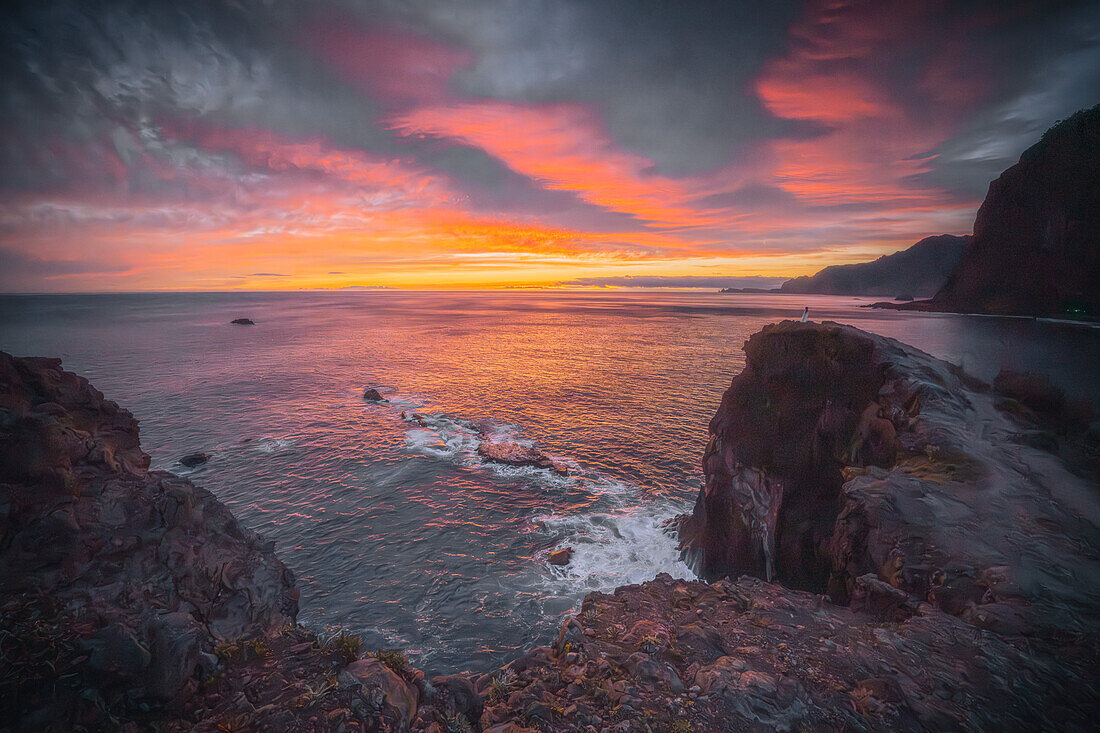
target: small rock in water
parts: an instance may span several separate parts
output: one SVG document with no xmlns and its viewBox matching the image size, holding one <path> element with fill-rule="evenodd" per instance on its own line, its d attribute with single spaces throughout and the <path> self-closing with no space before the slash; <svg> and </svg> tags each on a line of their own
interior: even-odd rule
<svg viewBox="0 0 1100 733">
<path fill-rule="evenodd" d="M 533 445 L 522 443 L 507 439 L 485 439 L 480 444 L 477 451 L 478 455 L 489 461 L 512 466 L 525 466 L 548 469 L 560 475 L 567 475 L 568 471 L 566 466 L 543 452 Z"/>
<path fill-rule="evenodd" d="M 186 455 L 179 460 L 179 463 L 185 467 L 192 468 L 205 463 L 209 460 L 209 456 L 206 453 L 196 452 Z"/>
<path fill-rule="evenodd" d="M 551 565 L 562 566 L 567 565 L 570 561 L 574 552 L 572 547 L 561 549 L 550 553 L 548 561 Z"/>
<path fill-rule="evenodd" d="M 231 321 L 230 323 L 236 325 L 255 325 L 255 322 L 248 318 L 238 318 Z"/>
<path fill-rule="evenodd" d="M 418 413 L 412 412 L 402 411 L 401 416 L 403 421 L 410 422 L 414 422 L 421 427 L 427 427 L 427 423 L 424 417 Z"/>
<path fill-rule="evenodd" d="M 373 388 L 367 388 L 363 394 L 363 398 L 368 401 L 375 402 L 386 402 L 378 390 Z"/>
</svg>

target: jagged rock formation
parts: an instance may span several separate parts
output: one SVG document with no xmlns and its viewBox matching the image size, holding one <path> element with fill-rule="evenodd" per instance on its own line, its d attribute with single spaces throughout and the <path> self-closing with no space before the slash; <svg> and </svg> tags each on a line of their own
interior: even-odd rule
<svg viewBox="0 0 1100 733">
<path fill-rule="evenodd" d="M 1059 428 L 1083 431 L 1089 422 L 1079 407 L 1074 429 L 1062 415 L 1065 402 L 1025 397 L 1019 390 L 1003 396 L 952 366 L 896 341 L 837 324 L 784 322 L 767 327 L 746 342 L 746 369 L 734 379 L 709 427 L 711 436 L 703 460 L 705 482 L 694 511 L 680 526 L 684 550 L 705 577 L 752 575 L 848 599 L 854 579 L 869 572 L 918 598 L 988 627 L 1023 623 L 1018 610 L 1026 606 L 1031 624 L 1094 633 L 1100 630 L 1100 563 L 1088 549 L 1100 540 L 1100 505 L 1095 474 L 1077 475 L 1058 454 L 1059 443 L 1074 438 L 1047 433 L 1048 441 L 1034 439 L 1046 429 L 1035 413 L 1025 416 L 1019 399 L 1030 400 L 1032 409 L 1058 411 Z M 1080 451 L 1096 451 L 1085 436 L 1077 435 Z M 1021 382 L 1006 374 L 1002 386 Z"/>
<path fill-rule="evenodd" d="M 1059 315 L 1100 317 L 1100 105 L 1079 112 L 1048 130 L 1041 140 L 1023 153 L 1019 162 L 993 181 L 975 220 L 973 238 L 956 270 L 930 302 L 917 302 L 903 309 L 1042 316 Z"/>
<path fill-rule="evenodd" d="M 710 438 L 703 461 L 705 483 L 692 514 L 681 522 L 683 552 L 703 576 L 714 579 L 748 574 L 823 593 L 844 604 L 856 594 L 860 577 L 880 581 L 889 605 L 926 603 L 977 627 L 1010 637 L 1045 638 L 1046 654 L 1055 654 L 1069 634 L 1093 655 L 1100 640 L 1100 560 L 1093 549 L 1100 543 L 1100 499 L 1094 461 L 1067 462 L 1058 447 L 1067 441 L 1094 459 L 1097 448 L 1078 409 L 1072 422 L 1065 417 L 1065 402 L 1043 397 L 1023 406 L 1021 393 L 1001 395 L 956 368 L 898 342 L 833 323 L 820 324 L 787 322 L 766 327 L 746 343 L 746 368 L 732 382 L 710 427 Z M 1006 376 L 1002 386 L 1020 383 L 1021 378 Z M 1046 410 L 1053 424 L 1034 412 Z"/>
<path fill-rule="evenodd" d="M 477 451 L 478 455 L 488 461 L 511 466 L 523 466 L 547 469 L 560 475 L 567 475 L 570 467 L 565 463 L 545 453 L 533 444 L 508 438 L 485 436 L 479 445 Z"/>
<path fill-rule="evenodd" d="M 50 731 L 135 729 L 139 724 L 177 730 L 404 730 L 416 713 L 419 677 L 409 669 L 402 678 L 372 659 L 350 665 L 359 648 L 342 637 L 325 642 L 295 624 L 298 594 L 292 573 L 275 557 L 273 546 L 240 525 L 214 495 L 168 472 L 148 471 L 149 456 L 140 449 L 137 420 L 81 378 L 62 369 L 59 359 L 16 358 L 0 353 L 0 728 Z"/>
<path fill-rule="evenodd" d="M 940 290 L 960 261 L 970 236 L 939 235 L 925 238 L 905 250 L 882 256 L 871 262 L 826 267 L 812 276 L 803 276 L 786 281 L 780 288 L 781 293 L 895 297 L 906 296 L 928 297 Z"/>
<path fill-rule="evenodd" d="M 1087 726 L 1087 705 L 1095 706 L 1096 691 L 1087 681 L 1089 659 L 1079 654 L 1062 660 L 1030 653 L 912 598 L 904 613 L 873 576 L 856 581 L 857 603 L 851 608 L 836 607 L 819 596 L 748 577 L 711 584 L 678 580 L 663 574 L 651 582 L 587 596 L 577 617 L 566 620 L 553 647 L 535 649 L 501 670 L 473 680 L 486 701 L 481 721 L 484 731 L 566 731 L 1025 730 Z"/>
<path fill-rule="evenodd" d="M 169 473 L 148 471 L 149 457 L 139 447 L 137 421 L 82 379 L 61 369 L 59 359 L 17 359 L 0 352 L 0 502 L 3 533 L 0 543 L 0 587 L 5 598 L 47 602 L 84 631 L 74 642 L 89 655 L 88 664 L 98 674 L 104 694 L 123 689 L 134 698 L 175 701 L 188 681 L 212 666 L 210 654 L 218 641 L 265 634 L 294 621 L 298 603 L 292 575 L 260 538 L 240 526 L 227 509 L 208 492 Z M 47 694 L 41 702 L 57 705 Z"/>
</svg>

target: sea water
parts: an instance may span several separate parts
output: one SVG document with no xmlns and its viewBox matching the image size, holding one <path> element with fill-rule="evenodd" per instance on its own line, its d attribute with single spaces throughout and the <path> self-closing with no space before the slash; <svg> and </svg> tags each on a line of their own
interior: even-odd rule
<svg viewBox="0 0 1100 733">
<path fill-rule="evenodd" d="M 744 365 L 744 340 L 768 323 L 799 316 L 808 305 L 811 320 L 833 319 L 905 341 L 990 381 L 1001 367 L 1042 371 L 1078 397 L 1099 398 L 1100 329 L 1045 321 L 869 310 L 870 299 L 681 291 L 531 291 L 479 292 L 343 292 L 0 296 L 0 348 L 17 355 L 57 356 L 140 419 L 142 444 L 157 469 L 174 471 L 211 490 L 245 524 L 275 542 L 279 556 L 298 576 L 302 622 L 317 629 L 344 628 L 363 636 L 366 648 L 402 648 L 429 673 L 491 669 L 533 645 L 550 643 L 564 615 L 577 608 L 585 594 L 650 579 L 660 572 L 691 578 L 664 523 L 691 508 L 702 479 L 699 463 L 721 394 Z M 482 461 L 476 448 L 485 437 L 531 442 L 569 468 L 567 474 Z M 568 546 L 576 551 L 567 567 L 549 566 L 548 553 Z M 206 452 L 211 460 L 191 470 L 177 462 L 189 452 Z M 387 403 L 364 402 L 365 387 L 379 388 Z M 229 325 L 237 317 L 253 318 L 255 326 Z"/>
</svg>

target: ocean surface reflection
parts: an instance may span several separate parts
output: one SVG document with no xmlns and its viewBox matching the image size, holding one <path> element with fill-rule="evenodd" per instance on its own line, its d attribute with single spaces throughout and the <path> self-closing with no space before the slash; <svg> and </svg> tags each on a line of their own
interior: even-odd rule
<svg viewBox="0 0 1100 733">
<path fill-rule="evenodd" d="M 1002 366 L 1043 370 L 1072 393 L 1097 400 L 1100 330 L 1029 320 L 870 311 L 854 298 L 673 292 L 522 291 L 481 293 L 368 292 L 342 293 L 37 296 L 0 296 L 0 348 L 18 355 L 58 356 L 141 419 L 142 441 L 157 468 L 179 472 L 211 490 L 248 525 L 276 542 L 280 555 L 300 577 L 302 621 L 316 627 L 341 626 L 363 635 L 368 647 L 398 646 L 413 650 L 416 664 L 431 671 L 482 670 L 504 662 L 525 646 L 550 641 L 564 613 L 577 606 L 585 593 L 651 578 L 660 571 L 690 577 L 660 523 L 690 507 L 701 480 L 699 466 L 708 424 L 729 381 L 743 366 L 742 343 L 765 324 L 810 311 L 812 320 L 835 319 L 906 341 L 989 380 Z M 576 467 L 568 475 L 484 463 L 475 451 L 482 434 L 528 440 Z M 565 545 L 577 550 L 571 565 L 555 569 L 544 562 L 549 551 Z M 188 472 L 177 460 L 193 450 L 211 454 L 210 462 Z M 370 405 L 360 397 L 365 386 L 378 387 L 390 402 Z M 228 325 L 242 315 L 258 322 L 253 328 Z"/>
</svg>

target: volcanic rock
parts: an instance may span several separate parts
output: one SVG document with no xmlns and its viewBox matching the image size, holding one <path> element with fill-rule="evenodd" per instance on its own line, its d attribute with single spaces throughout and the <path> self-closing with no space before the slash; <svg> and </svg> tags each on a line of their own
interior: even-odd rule
<svg viewBox="0 0 1100 733">
<path fill-rule="evenodd" d="M 820 596 L 747 577 L 708 584 L 660 575 L 651 582 L 588 595 L 576 617 L 567 618 L 553 647 L 536 649 L 499 671 L 479 678 L 478 687 L 488 692 L 481 721 L 484 730 L 495 726 L 535 724 L 543 731 L 614 730 L 630 731 L 865 730 L 1053 729 L 1087 725 L 1098 698 L 1088 665 L 1095 659 L 1078 651 L 1063 657 L 1036 654 L 924 603 L 913 602 L 912 613 L 893 618 L 831 604 Z"/>
<path fill-rule="evenodd" d="M 378 390 L 374 388 L 367 388 L 363 394 L 363 399 L 372 402 L 386 402 L 386 401 Z"/>
<path fill-rule="evenodd" d="M 292 575 L 255 534 L 242 527 L 212 494 L 172 474 L 148 470 L 149 458 L 139 447 L 137 421 L 81 378 L 62 370 L 58 359 L 17 359 L 0 351 L 0 499 L 3 541 L 0 545 L 0 592 L 13 603 L 3 608 L 4 627 L 10 631 L 27 608 L 59 608 L 59 624 L 72 632 L 64 643 L 86 653 L 94 690 L 129 690 L 130 696 L 174 699 L 196 672 L 198 654 L 211 652 L 219 641 L 266 634 L 294 621 L 298 603 Z M 62 694 L 42 701 L 60 720 L 81 702 Z"/>
<path fill-rule="evenodd" d="M 248 318 L 238 318 L 231 321 L 230 323 L 236 325 L 255 325 L 255 322 Z"/>
</svg>

